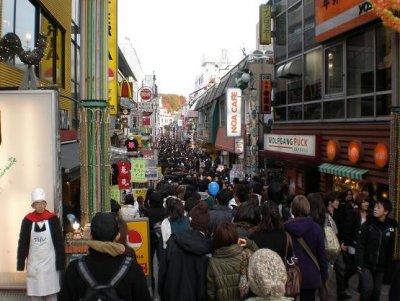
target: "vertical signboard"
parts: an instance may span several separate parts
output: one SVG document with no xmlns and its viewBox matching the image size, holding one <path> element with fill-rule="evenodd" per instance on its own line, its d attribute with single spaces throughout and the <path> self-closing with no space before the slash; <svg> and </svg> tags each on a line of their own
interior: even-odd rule
<svg viewBox="0 0 400 301">
<path fill-rule="evenodd" d="M 242 91 L 238 88 L 228 88 L 226 93 L 227 113 L 227 132 L 226 137 L 240 137 L 241 135 L 241 95 Z"/>
<path fill-rule="evenodd" d="M 271 44 L 271 5 L 269 4 L 260 5 L 259 11 L 260 13 L 259 27 L 260 41 L 260 45 L 267 45 Z"/>
<path fill-rule="evenodd" d="M 373 12 L 373 8 L 369 1 L 361 0 L 348 0 L 344 1 L 340 0 L 334 0 L 330 1 L 324 0 L 315 0 L 315 29 L 316 39 L 318 42 L 322 42 L 345 32 L 360 26 L 377 18 L 376 14 Z"/>
<path fill-rule="evenodd" d="M 117 105 L 118 83 L 118 76 L 117 61 L 118 57 L 117 34 L 117 0 L 108 0 L 108 98 L 110 109 L 110 115 L 117 115 Z"/>
<path fill-rule="evenodd" d="M 149 223 L 148 218 L 140 218 L 134 221 L 127 222 L 128 233 L 127 238 L 127 245 L 135 251 L 136 257 L 138 264 L 142 267 L 143 271 L 146 276 L 150 275 L 150 259 L 149 236 Z"/>
<path fill-rule="evenodd" d="M 272 84 L 270 79 L 270 76 L 262 75 L 261 76 L 261 113 L 264 114 L 271 114 L 271 94 Z"/>
</svg>

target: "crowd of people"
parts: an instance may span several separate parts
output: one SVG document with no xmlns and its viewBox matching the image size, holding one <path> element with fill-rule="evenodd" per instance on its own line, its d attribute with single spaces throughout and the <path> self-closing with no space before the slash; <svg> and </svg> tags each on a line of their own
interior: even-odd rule
<svg viewBox="0 0 400 301">
<path fill-rule="evenodd" d="M 336 277 L 336 300 L 346 300 L 352 298 L 348 290 L 350 277 L 357 277 L 360 301 L 380 300 L 382 283 L 391 284 L 389 301 L 400 300 L 400 287 L 396 283 L 399 271 L 393 269 L 393 255 L 396 221 L 389 217 L 393 207 L 389 199 L 376 199 L 367 190 L 356 193 L 349 189 L 343 192 L 316 192 L 306 195 L 289 195 L 283 183 L 274 182 L 264 185 L 258 177 L 241 181 L 236 178 L 231 182 L 227 178 L 227 169 L 217 171 L 217 164 L 203 151 L 191 148 L 189 144 L 161 139 L 159 143 L 159 161 L 163 168 L 164 177 L 155 188 L 149 188 L 145 199 L 141 201 L 125 197 L 133 214 L 120 208 L 119 203 L 113 202 L 112 213 L 98 213 L 91 222 L 91 230 L 93 241 L 89 242 L 89 254 L 70 263 L 67 268 L 61 286 L 60 300 L 80 300 L 92 292 L 88 274 L 92 274 L 96 284 L 106 284 L 115 288 L 112 292 L 124 300 L 151 300 L 143 272 L 135 259 L 135 255 L 126 243 L 126 225 L 123 221 L 123 216 L 143 216 L 149 218 L 150 238 L 150 257 L 158 262 L 158 276 L 151 270 L 153 296 L 156 291 L 162 301 L 217 300 L 290 300 L 294 297 L 301 301 L 329 300 L 327 281 L 329 277 Z M 287 264 L 293 257 L 297 258 L 301 279 L 301 285 L 297 296 L 288 296 L 288 284 Z M 18 269 L 23 269 L 25 259 L 31 253 L 26 250 L 29 240 L 24 242 L 18 254 Z M 338 243 L 338 250 L 328 250 L 327 239 L 331 232 Z M 32 222 L 24 221 L 20 242 L 28 235 Z M 44 201 L 41 197 L 34 196 L 31 201 L 36 210 L 43 208 L 36 203 Z M 217 193 L 210 193 L 210 183 L 218 183 Z"/>
</svg>

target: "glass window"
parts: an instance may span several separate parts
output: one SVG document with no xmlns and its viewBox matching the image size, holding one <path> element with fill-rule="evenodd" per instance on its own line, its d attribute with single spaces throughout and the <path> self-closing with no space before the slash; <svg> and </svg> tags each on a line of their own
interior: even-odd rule
<svg viewBox="0 0 400 301">
<path fill-rule="evenodd" d="M 294 79 L 288 80 L 287 84 L 288 96 L 288 102 L 289 104 L 302 102 L 302 80 L 301 78 L 298 78 Z"/>
<path fill-rule="evenodd" d="M 1 31 L 0 34 L 0 38 L 2 38 L 5 34 L 10 32 L 14 32 L 14 1 L 1 1 L 0 4 L 3 7 L 0 7 L 0 13 L 1 11 L 0 19 L 2 23 L 0 27 Z"/>
<path fill-rule="evenodd" d="M 305 104 L 304 107 L 304 119 L 307 120 L 317 120 L 321 119 L 321 103 L 319 102 L 317 103 Z"/>
<path fill-rule="evenodd" d="M 305 54 L 304 90 L 304 101 L 310 101 L 314 100 L 321 99 L 322 72 L 322 52 L 320 48 L 316 50 Z"/>
<path fill-rule="evenodd" d="M 41 18 L 41 24 L 40 31 L 44 33 L 47 37 L 47 41 L 48 45 L 44 56 L 40 63 L 40 73 L 39 77 L 43 79 L 47 80 L 53 83 L 54 81 L 53 69 L 54 61 L 54 55 L 55 33 L 55 26 L 51 23 L 49 19 L 42 15 Z"/>
<path fill-rule="evenodd" d="M 299 1 L 300 0 L 288 0 L 288 2 L 287 6 L 289 7 L 295 3 Z"/>
<path fill-rule="evenodd" d="M 76 59 L 75 55 L 76 47 L 74 43 L 72 41 L 71 43 L 71 79 L 74 81 L 76 81 L 76 75 L 75 71 L 76 63 Z"/>
<path fill-rule="evenodd" d="M 391 90 L 391 81 L 392 83 L 391 74 L 391 39 L 390 35 L 391 31 L 386 27 L 380 26 L 376 28 L 376 91 L 380 91 Z"/>
<path fill-rule="evenodd" d="M 276 31 L 275 48 L 274 52 L 275 54 L 275 61 L 279 61 L 286 58 L 286 13 L 283 14 L 276 18 L 276 24 L 275 22 L 276 27 Z"/>
<path fill-rule="evenodd" d="M 75 24 L 79 24 L 80 20 L 79 15 L 79 0 L 72 0 L 72 20 L 73 20 Z"/>
<path fill-rule="evenodd" d="M 303 12 L 304 16 L 304 28 L 303 32 L 304 32 L 303 36 L 304 44 L 304 50 L 308 50 L 317 46 L 318 45 L 315 39 L 315 21 L 314 23 L 315 15 L 315 11 L 314 0 L 304 0 Z"/>
<path fill-rule="evenodd" d="M 278 14 L 283 11 L 286 10 L 286 0 L 275 0 L 274 3 L 274 9 L 276 14 Z"/>
<path fill-rule="evenodd" d="M 286 113 L 287 107 L 280 107 L 278 108 L 274 107 L 274 120 L 278 122 L 279 121 L 285 121 L 287 120 Z"/>
<path fill-rule="evenodd" d="M 383 95 L 377 95 L 376 98 L 376 116 L 389 116 L 392 105 L 392 94 L 385 94 Z"/>
<path fill-rule="evenodd" d="M 325 94 L 343 93 L 343 90 L 343 49 L 343 45 L 339 44 L 329 48 L 325 49 Z"/>
<path fill-rule="evenodd" d="M 370 93 L 374 91 L 374 64 L 373 29 L 362 32 L 362 33 L 347 39 L 347 91 L 348 95 L 354 95 L 366 93 Z"/>
<path fill-rule="evenodd" d="M 226 125 L 226 103 L 225 99 L 223 100 L 221 100 L 219 104 L 219 113 L 220 127 L 225 127 Z"/>
<path fill-rule="evenodd" d="M 344 113 L 344 100 L 338 100 L 340 101 L 335 101 L 323 102 L 323 119 L 344 119 L 345 114 Z"/>
<path fill-rule="evenodd" d="M 302 27 L 302 9 L 301 2 L 296 5 L 288 10 L 288 44 L 289 56 L 297 55 L 302 49 L 302 38 L 303 34 Z"/>
<path fill-rule="evenodd" d="M 287 86 L 286 79 L 280 78 L 279 77 L 276 79 L 276 83 L 275 96 L 274 101 L 276 106 L 284 105 L 287 103 L 286 100 L 286 92 Z M 275 74 L 277 74 L 277 70 L 281 67 L 285 65 L 284 64 L 282 65 L 278 65 L 276 68 Z"/>
<path fill-rule="evenodd" d="M 374 98 L 373 96 L 369 96 L 367 97 L 359 97 L 355 98 L 347 99 L 347 118 L 354 118 L 369 117 L 373 117 L 374 115 Z"/>
<path fill-rule="evenodd" d="M 297 105 L 299 106 L 289 106 L 288 109 L 288 120 L 291 121 L 302 120 L 302 105 Z"/>
<path fill-rule="evenodd" d="M 25 50 L 31 50 L 34 48 L 35 30 L 35 8 L 30 1 L 26 0 L 20 0 L 16 2 L 15 23 L 15 34 L 17 34 L 21 40 L 22 46 Z M 17 57 L 15 60 L 15 66 L 22 69 L 26 68 L 25 64 L 21 62 L 21 60 Z"/>
<path fill-rule="evenodd" d="M 55 50 L 53 55 L 55 56 L 56 64 L 56 83 L 57 83 L 59 87 L 64 87 L 64 58 L 63 53 L 64 53 L 63 49 L 64 49 L 63 43 L 64 39 L 64 33 L 58 28 L 57 27 L 56 34 L 56 45 Z"/>
</svg>

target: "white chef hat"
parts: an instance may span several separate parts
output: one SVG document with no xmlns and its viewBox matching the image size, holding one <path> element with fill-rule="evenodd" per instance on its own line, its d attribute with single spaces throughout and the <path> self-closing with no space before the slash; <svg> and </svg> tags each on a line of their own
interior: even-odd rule
<svg viewBox="0 0 400 301">
<path fill-rule="evenodd" d="M 44 189 L 40 187 L 36 187 L 31 193 L 31 205 L 32 205 L 36 202 L 41 201 L 45 201 L 46 198 Z"/>
</svg>

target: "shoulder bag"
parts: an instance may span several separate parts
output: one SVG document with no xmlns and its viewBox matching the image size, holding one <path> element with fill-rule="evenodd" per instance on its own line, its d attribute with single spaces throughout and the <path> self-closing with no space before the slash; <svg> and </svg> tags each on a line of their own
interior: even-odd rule
<svg viewBox="0 0 400 301">
<path fill-rule="evenodd" d="M 302 278 L 301 272 L 299 266 L 298 258 L 296 257 L 294 253 L 292 240 L 290 234 L 286 233 L 286 249 L 284 262 L 287 274 L 287 281 L 285 287 L 285 296 L 295 298 L 300 294 Z M 289 250 L 290 247 L 290 252 Z"/>
</svg>

